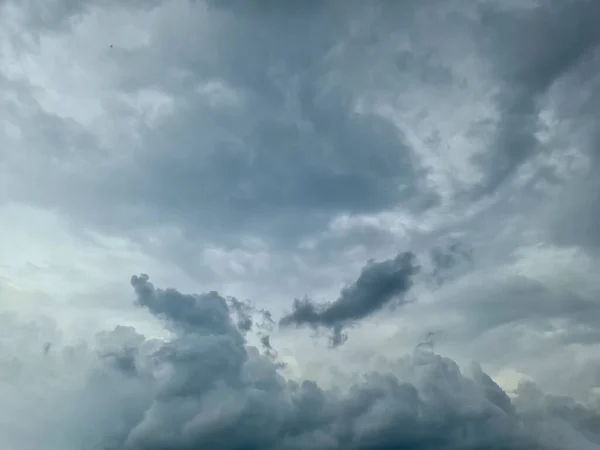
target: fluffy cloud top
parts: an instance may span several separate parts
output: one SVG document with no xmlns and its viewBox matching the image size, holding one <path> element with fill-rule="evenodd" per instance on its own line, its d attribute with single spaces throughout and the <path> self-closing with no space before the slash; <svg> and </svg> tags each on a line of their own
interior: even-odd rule
<svg viewBox="0 0 600 450">
<path fill-rule="evenodd" d="M 71 370 L 71 384 L 62 385 L 59 394 L 63 400 L 55 412 L 61 428 L 50 431 L 50 448 L 97 448 L 126 450 L 221 448 L 226 449 L 380 449 L 403 448 L 428 449 L 593 449 L 600 447 L 600 437 L 595 432 L 599 418 L 597 409 L 565 399 L 547 397 L 531 384 L 523 385 L 515 402 L 476 365 L 466 376 L 451 359 L 420 349 L 390 365 L 390 370 L 368 372 L 356 382 L 325 389 L 313 381 L 294 381 L 283 376 L 278 365 L 247 343 L 243 333 L 235 324 L 225 299 L 214 292 L 200 295 L 183 294 L 174 289 L 156 289 L 145 275 L 131 277 L 138 304 L 158 316 L 172 333 L 167 340 L 146 339 L 132 328 L 120 327 L 98 336 L 96 344 L 87 350 L 59 349 L 39 353 L 39 368 L 58 380 Z M 46 421 L 32 417 L 29 427 L 32 434 L 39 432 Z M 25 402 L 33 396 L 24 380 L 17 384 Z M 57 445 L 54 437 L 70 433 L 79 439 Z M 17 440 L 12 442 L 13 448 L 28 448 Z M 25 415 L 10 420 L 26 420 Z"/>
</svg>

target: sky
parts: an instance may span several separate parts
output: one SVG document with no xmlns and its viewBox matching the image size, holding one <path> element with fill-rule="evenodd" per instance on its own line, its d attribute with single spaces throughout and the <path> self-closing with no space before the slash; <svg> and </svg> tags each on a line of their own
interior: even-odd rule
<svg viewBox="0 0 600 450">
<path fill-rule="evenodd" d="M 326 0 L 128 0 L 1 0 L 0 5 L 0 423 L 0 440 L 11 450 L 305 450 L 600 450 L 600 181 L 600 3 L 595 0 Z"/>
</svg>

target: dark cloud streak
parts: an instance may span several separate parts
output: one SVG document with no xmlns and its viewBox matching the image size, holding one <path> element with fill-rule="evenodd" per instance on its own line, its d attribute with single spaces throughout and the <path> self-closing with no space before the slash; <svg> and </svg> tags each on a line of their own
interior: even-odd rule
<svg viewBox="0 0 600 450">
<path fill-rule="evenodd" d="M 339 298 L 330 303 L 319 305 L 308 299 L 294 301 L 292 312 L 281 319 L 280 326 L 309 326 L 314 328 L 323 327 L 333 330 L 332 343 L 335 347 L 345 342 L 345 335 L 341 332 L 344 328 L 370 316 L 395 300 L 403 303 L 407 301 L 406 294 L 412 285 L 412 277 L 417 274 L 420 268 L 416 263 L 416 256 L 410 252 L 404 252 L 391 259 L 378 262 L 369 261 L 363 269 L 355 282 L 341 290 Z"/>
</svg>

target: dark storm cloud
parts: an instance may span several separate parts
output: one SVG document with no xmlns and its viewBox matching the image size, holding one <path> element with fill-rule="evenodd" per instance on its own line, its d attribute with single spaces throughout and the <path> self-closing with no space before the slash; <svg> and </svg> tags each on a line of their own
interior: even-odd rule
<svg viewBox="0 0 600 450">
<path fill-rule="evenodd" d="M 525 88 L 533 95 L 545 93 L 558 79 L 572 71 L 600 42 L 600 31 L 596 25 L 595 19 L 600 13 L 600 5 L 593 0 L 579 0 L 558 2 L 540 2 L 538 6 L 530 9 L 525 9 L 521 13 L 493 11 L 483 15 L 486 25 L 493 25 L 490 36 L 497 46 L 500 39 L 510 39 L 510 42 L 504 42 L 504 47 L 498 56 L 499 72 L 503 74 L 510 80 Z"/>
<path fill-rule="evenodd" d="M 419 270 L 416 260 L 416 256 L 410 252 L 404 252 L 391 259 L 378 262 L 370 261 L 362 270 L 358 278 L 353 284 L 342 289 L 339 298 L 332 302 L 325 304 L 315 304 L 310 299 L 294 300 L 293 311 L 281 319 L 280 325 L 285 326 L 291 325 L 330 328 L 333 332 L 332 345 L 340 345 L 346 339 L 342 330 L 382 309 L 396 299 L 402 303 L 407 301 L 405 295 L 412 285 L 412 278 Z"/>
<path fill-rule="evenodd" d="M 491 60 L 497 70 L 498 87 L 497 102 L 500 112 L 500 117 L 492 132 L 492 149 L 478 158 L 488 174 L 482 193 L 492 192 L 534 154 L 544 151 L 540 146 L 536 134 L 540 127 L 539 116 L 544 97 L 552 86 L 564 76 L 579 68 L 582 62 L 600 44 L 600 31 L 596 24 L 596 19 L 600 14 L 600 4 L 593 0 L 557 2 L 542 1 L 534 7 L 518 12 L 483 6 L 481 18 L 481 41 L 485 49 L 493 53 Z"/>
<path fill-rule="evenodd" d="M 238 19 L 236 29 L 224 39 L 216 61 L 208 68 L 203 60 L 188 64 L 184 68 L 205 78 L 207 71 L 242 97 L 242 107 L 224 112 L 206 111 L 206 106 L 200 103 L 185 113 L 187 117 L 175 116 L 160 129 L 147 135 L 150 156 L 139 162 L 141 179 L 136 181 L 145 197 L 143 201 L 159 210 L 192 224 L 200 224 L 208 232 L 243 226 L 245 230 L 256 230 L 269 237 L 293 238 L 321 228 L 339 213 L 366 213 L 380 211 L 402 202 L 406 207 L 423 208 L 433 199 L 424 199 L 410 147 L 396 128 L 388 121 L 370 114 L 358 114 L 343 84 L 328 80 L 333 70 L 327 56 L 335 42 L 345 38 L 344 24 L 327 14 L 294 17 L 286 16 L 274 22 L 262 17 Z M 293 37 L 309 27 L 315 31 L 299 40 Z M 175 145 L 179 153 L 176 157 L 169 149 Z"/>
<path fill-rule="evenodd" d="M 152 344 L 158 347 L 153 352 L 135 331 L 123 327 L 103 336 L 103 346 L 118 354 L 118 342 L 133 357 L 132 364 L 115 364 L 103 356 L 106 368 L 98 367 L 103 377 L 93 375 L 84 395 L 99 397 L 117 388 L 119 383 L 129 383 L 127 395 L 120 399 L 112 393 L 110 402 L 90 402 L 94 409 L 79 414 L 77 419 L 111 417 L 111 411 L 121 419 L 99 421 L 90 433 L 100 442 L 115 450 L 187 450 L 201 448 L 276 450 L 300 449 L 331 450 L 446 449 L 450 450 L 499 449 L 511 450 L 596 449 L 593 445 L 578 447 L 551 444 L 544 434 L 532 434 L 526 426 L 542 424 L 549 417 L 559 417 L 568 422 L 573 433 L 586 442 L 576 429 L 584 430 L 590 439 L 597 437 L 593 410 L 580 405 L 568 411 L 540 407 L 525 396 L 520 399 L 521 410 L 529 408 L 524 420 L 509 398 L 491 378 L 475 366 L 471 377 L 464 375 L 453 361 L 430 352 L 419 350 L 403 362 L 403 375 L 372 372 L 347 389 L 325 389 L 310 381 L 296 382 L 287 380 L 278 372 L 279 366 L 245 343 L 241 333 L 226 313 L 226 302 L 216 300 L 218 294 L 186 295 L 172 289 L 156 289 L 144 275 L 132 278 L 138 302 L 167 323 L 175 333 L 168 341 Z"/>
<path fill-rule="evenodd" d="M 407 160 L 409 151 L 398 138 L 397 131 L 390 125 L 375 119 L 346 115 L 342 106 L 325 112 L 309 111 L 312 131 L 307 133 L 297 129 L 296 125 L 277 123 L 275 118 L 267 118 L 256 126 L 244 140 L 244 149 L 225 146 L 202 162 L 198 161 L 200 149 L 195 146 L 186 147 L 187 158 L 173 158 L 161 151 L 146 169 L 155 176 L 140 181 L 153 200 L 160 203 L 159 208 L 178 217 L 184 217 L 207 228 L 218 230 L 225 224 L 243 224 L 246 229 L 262 229 L 264 234 L 288 232 L 293 236 L 311 230 L 322 228 L 330 218 L 340 213 L 367 213 L 382 210 L 403 200 L 407 202 L 416 195 L 414 175 L 409 173 L 411 165 Z M 206 216 L 201 213 L 209 208 L 214 215 Z M 403 183 L 410 187 L 402 189 Z"/>
<path fill-rule="evenodd" d="M 541 151 L 536 135 L 541 100 L 557 80 L 576 69 L 597 46 L 599 34 L 593 18 L 598 15 L 597 2 L 584 0 L 575 2 L 541 2 L 539 6 L 526 9 L 499 8 L 495 2 L 484 2 L 476 7 L 462 2 L 335 2 L 280 5 L 272 2 L 210 2 L 207 9 L 202 2 L 171 4 L 163 12 L 173 17 L 150 31 L 153 45 L 137 50 L 115 49 L 109 56 L 121 69 L 114 81 L 124 95 L 155 88 L 172 96 L 178 108 L 158 128 L 142 130 L 139 157 L 119 165 L 102 159 L 98 141 L 73 124 L 54 118 L 48 128 L 31 127 L 32 147 L 43 149 L 44 161 L 48 146 L 72 149 L 49 164 L 24 166 L 10 189 L 18 199 L 55 205 L 101 228 L 119 231 L 136 229 L 150 223 L 171 223 L 183 228 L 193 237 L 202 234 L 215 240 L 234 240 L 239 233 L 258 234 L 285 247 L 320 229 L 339 214 L 377 213 L 397 206 L 418 213 L 438 204 L 439 192 L 425 182 L 426 171 L 405 136 L 390 121 L 370 112 L 356 112 L 356 103 L 385 80 L 416 73 L 425 85 L 449 87 L 460 82 L 447 64 L 427 56 L 433 41 L 451 41 L 458 29 L 462 38 L 479 42 L 480 54 L 472 55 L 481 66 L 490 67 L 498 118 L 468 131 L 484 137 L 486 150 L 474 158 L 485 174 L 478 188 L 466 188 L 468 196 L 494 193 L 530 158 Z M 59 23 L 89 8 L 77 2 L 58 2 L 49 16 L 34 4 L 24 9 L 34 18 L 31 23 Z M 416 28 L 429 13 L 443 10 L 449 27 L 435 25 L 435 33 L 424 35 Z M 20 188 L 16 185 L 27 176 L 46 177 L 48 189 Z M 206 84 L 226 103 L 216 106 L 193 90 Z M 107 102 L 112 117 L 125 124 L 132 112 Z M 70 172 L 76 153 L 91 170 Z M 407 48 L 400 50 L 393 43 L 398 33 L 407 37 Z M 402 86 L 382 83 L 393 99 Z M 368 17 L 370 25 L 361 29 L 354 26 L 357 17 Z M 148 8 L 159 2 L 140 2 L 126 7 Z"/>
<path fill-rule="evenodd" d="M 134 134 L 125 124 L 142 119 L 106 92 L 118 91 L 118 98 L 155 89 L 173 97 L 175 112 L 157 126 L 140 125 L 139 148 L 132 150 L 122 142 L 104 153 L 101 132 L 42 109 L 34 86 L 0 76 L 1 101 L 0 120 L 16 124 L 22 135 L 1 153 L 0 176 L 11 201 L 31 201 L 66 212 L 70 219 L 83 219 L 87 225 L 124 234 L 151 225 L 175 224 L 182 232 L 188 253 L 194 237 L 217 245 L 249 233 L 261 235 L 274 253 L 326 228 L 333 217 L 376 213 L 394 208 L 417 214 L 438 204 L 438 189 L 424 179 L 428 174 L 413 142 L 389 120 L 355 107 L 374 88 L 391 103 L 411 111 L 425 103 L 436 109 L 437 96 L 401 98 L 401 85 L 451 88 L 464 81 L 451 68 L 473 64 L 473 71 L 491 79 L 496 117 L 469 130 L 484 141 L 475 162 L 485 173 L 478 187 L 465 186 L 467 200 L 506 192 L 527 162 L 542 154 L 574 147 L 591 158 L 590 170 L 552 200 L 557 208 L 542 220 L 544 238 L 591 253 L 600 249 L 598 159 L 598 58 L 600 3 L 594 0 L 540 1 L 532 8 L 498 7 L 505 2 L 413 1 L 395 2 L 267 2 L 212 2 L 207 14 L 199 0 L 193 10 L 176 0 L 150 21 L 149 46 L 137 50 L 118 48 L 92 58 L 99 66 L 84 66 L 84 74 L 100 73 L 108 79 L 80 95 L 99 96 L 108 116 Z M 335 380 L 331 389 L 312 381 L 293 382 L 282 375 L 270 313 L 215 292 L 193 295 L 154 287 L 146 274 L 131 278 L 138 304 L 164 323 L 171 335 L 165 340 L 149 340 L 132 328 L 122 327 L 98 336 L 97 359 L 86 369 L 84 382 L 61 387 L 46 419 L 70 441 L 57 448 L 91 448 L 99 440 L 110 450 L 287 449 L 344 450 L 438 449 L 459 450 L 599 450 L 598 408 L 546 395 L 531 385 L 522 386 L 514 401 L 478 366 L 466 377 L 453 361 L 435 354 L 426 341 L 393 372 L 371 372 L 348 387 Z M 459 316 L 457 329 L 441 328 L 444 338 L 471 352 L 488 332 L 507 330 L 498 344 L 481 343 L 480 353 L 518 363 L 517 353 L 529 342 L 514 336 L 512 325 L 556 335 L 557 322 L 566 330 L 544 342 L 585 345 L 599 343 L 597 290 L 561 288 L 524 275 L 464 282 L 458 298 L 447 297 L 423 310 L 450 323 Z M 333 302 L 296 301 L 282 325 L 328 329 L 336 346 L 346 340 L 344 330 L 383 309 L 406 303 L 417 268 L 408 252 L 388 261 L 371 263 Z M 11 4 L 24 8 L 24 40 L 47 33 L 58 37 L 87 12 L 107 6 L 145 11 L 159 2 L 15 2 Z M 35 402 L 21 408 L 22 397 L 33 396 L 54 374 L 43 365 L 21 365 L 19 352 L 7 352 L 2 338 L 0 394 L 16 399 L 6 415 L 45 411 Z M 538 138 L 541 108 L 550 102 L 559 112 L 559 122 L 570 125 L 558 144 L 544 146 Z M 447 282 L 468 258 L 461 249 L 450 247 L 430 254 L 435 274 Z M 476 40 L 482 53 L 444 65 L 435 49 L 450 41 L 462 49 L 457 29 Z M 494 241 L 504 229 L 505 209 L 481 209 L 481 235 Z M 600 384 L 597 367 L 591 367 L 577 379 L 582 397 Z M 52 349 L 41 342 L 33 351 L 49 365 L 67 354 L 53 341 Z M 496 263 L 514 250 L 513 242 L 504 248 L 485 247 Z M 370 249 L 375 241 L 368 231 L 351 237 Z M 50 71 L 43 57 L 35 70 L 60 77 L 66 73 Z M 247 343 L 256 332 L 263 354 Z M 2 439 L 12 420 L 0 417 Z M 509 189 L 504 202 L 527 193 Z M 21 391 L 14 389 L 25 376 L 33 381 Z M 435 11 L 444 21 L 422 21 Z M 410 71 L 419 76 L 390 84 Z M 48 47 L 33 47 L 23 61 Z M 72 58 L 78 67 L 86 64 L 74 51 Z M 31 433 L 28 417 L 19 424 Z M 2 324 L 2 337 L 14 333 Z M 534 208 L 516 214 L 534 216 Z M 64 405 L 72 405 L 62 421 Z"/>
<path fill-rule="evenodd" d="M 189 331 L 200 332 L 204 330 L 213 334 L 232 336 L 236 336 L 239 341 L 243 340 L 242 335 L 237 336 L 240 330 L 231 323 L 230 312 L 226 299 L 222 297 L 216 292 L 209 292 L 199 297 L 192 295 L 184 295 L 173 289 L 169 289 L 165 291 L 157 290 L 149 281 L 149 277 L 145 274 L 131 277 L 131 284 L 135 290 L 139 304 L 145 307 L 156 316 L 166 319 L 171 326 L 184 327 Z"/>
<path fill-rule="evenodd" d="M 86 189 L 61 188 L 66 182 L 85 183 L 74 176 L 67 176 L 58 169 L 45 172 L 54 187 L 51 194 L 30 191 L 22 195 L 46 204 L 60 198 L 70 204 L 63 205 L 103 227 L 129 227 L 139 223 L 175 222 L 193 234 L 201 232 L 228 240 L 235 232 L 258 233 L 281 244 L 292 243 L 309 233 L 320 229 L 339 213 L 372 213 L 398 205 L 418 211 L 435 204 L 437 195 L 422 182 L 422 170 L 403 134 L 388 120 L 373 114 L 356 112 L 356 95 L 347 90 L 348 82 L 331 56 L 337 45 L 351 38 L 349 27 L 356 4 L 346 10 L 339 5 L 302 7 L 304 14 L 296 14 L 289 7 L 273 14 L 261 13 L 258 2 L 252 7 L 235 2 L 224 9 L 193 7 L 185 19 L 191 23 L 209 13 L 213 27 L 186 26 L 185 36 L 168 27 L 152 30 L 156 39 L 151 47 L 131 53 L 125 50 L 112 51 L 113 59 L 122 60 L 123 73 L 118 82 L 125 93 L 147 88 L 161 89 L 188 104 L 156 129 L 146 129 L 142 138 L 143 155 L 130 166 L 116 167 L 104 163 L 87 184 L 103 198 Z M 223 87 L 235 97 L 236 106 L 210 108 L 202 96 L 191 93 L 196 85 L 210 82 Z M 208 53 L 188 45 L 192 42 L 215 42 Z M 177 71 L 188 74 L 184 80 L 173 81 L 172 73 Z M 71 132 L 55 126 L 57 134 L 66 138 Z M 93 153 L 99 144 L 80 146 Z M 242 13 L 236 9 L 257 8 L 254 12 Z M 109 207 L 115 215 L 100 212 Z M 135 219 L 127 211 L 136 210 Z"/>
<path fill-rule="evenodd" d="M 43 118 L 48 127 L 25 127 L 30 148 L 40 148 L 38 162 L 32 154 L 8 187 L 17 199 L 57 206 L 98 227 L 122 232 L 153 223 L 174 223 L 192 236 L 203 234 L 216 240 L 235 240 L 241 231 L 291 246 L 341 214 L 377 213 L 398 206 L 417 213 L 437 205 L 439 191 L 425 183 L 426 172 L 411 145 L 394 124 L 376 114 L 356 111 L 356 103 L 378 86 L 378 81 L 416 73 L 427 86 L 449 86 L 462 82 L 446 64 L 426 56 L 433 41 L 451 41 L 458 30 L 479 45 L 480 53 L 472 56 L 483 67 L 490 67 L 498 119 L 468 131 L 485 137 L 485 151 L 474 158 L 486 175 L 476 189 L 466 188 L 468 196 L 495 193 L 529 158 L 542 151 L 536 136 L 541 101 L 555 83 L 578 68 L 598 45 L 599 33 L 593 18 L 598 17 L 598 3 L 592 0 L 541 3 L 532 8 L 499 8 L 496 2 L 485 2 L 475 6 L 462 2 L 314 2 L 284 5 L 272 2 L 208 2 L 172 3 L 162 12 L 173 17 L 150 30 L 152 45 L 138 50 L 115 49 L 109 57 L 121 69 L 114 82 L 123 95 L 155 88 L 172 96 L 178 108 L 158 128 L 142 130 L 139 157 L 119 164 L 106 160 L 99 141 L 70 121 L 52 117 Z M 97 2 L 62 2 L 42 8 L 37 2 L 22 6 L 32 25 L 57 28 Z M 416 32 L 423 14 L 444 11 L 449 25 L 433 27 L 435 34 Z M 208 83 L 227 105 L 216 106 L 193 91 L 197 86 Z M 131 111 L 107 101 L 106 106 L 117 122 L 129 122 Z M 18 184 L 29 177 L 37 181 L 41 172 L 48 188 L 37 189 L 38 183 Z M 160 1 L 128 3 L 126 8 L 150 8 Z M 399 33 L 410 37 L 401 51 L 393 44 Z M 49 163 L 49 147 L 67 149 Z M 383 83 L 392 99 L 401 86 Z M 364 30 L 354 25 L 358 17 L 370 19 Z M 71 170 L 82 162 L 89 170 Z M 583 108 L 574 108 L 571 115 L 584 114 Z"/>
</svg>

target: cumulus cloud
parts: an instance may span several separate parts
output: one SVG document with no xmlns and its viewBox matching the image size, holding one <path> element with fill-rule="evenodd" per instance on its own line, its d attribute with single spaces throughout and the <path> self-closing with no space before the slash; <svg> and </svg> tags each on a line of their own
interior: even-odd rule
<svg viewBox="0 0 600 450">
<path fill-rule="evenodd" d="M 310 299 L 294 300 L 293 311 L 280 320 L 280 325 L 287 326 L 294 325 L 299 326 L 306 325 L 314 328 L 323 327 L 333 330 L 332 343 L 335 346 L 342 344 L 346 338 L 343 332 L 344 328 L 365 318 L 383 308 L 394 300 L 399 300 L 399 305 L 407 301 L 406 294 L 412 285 L 412 277 L 419 271 L 419 267 L 416 263 L 416 256 L 410 252 L 404 252 L 391 259 L 379 262 L 371 261 L 364 267 L 356 281 L 342 290 L 339 297 L 335 301 L 324 304 L 315 304 Z"/>
<path fill-rule="evenodd" d="M 64 406 L 56 410 L 65 433 L 77 432 L 77 439 L 52 448 L 101 448 L 119 450 L 173 450 L 209 447 L 227 449 L 379 449 L 400 448 L 447 449 L 594 449 L 600 447 L 597 423 L 599 415 L 593 406 L 564 401 L 555 402 L 524 384 L 515 402 L 476 365 L 466 376 L 452 360 L 421 349 L 397 362 L 395 370 L 367 373 L 354 383 L 325 388 L 313 381 L 286 379 L 280 372 L 280 367 L 245 341 L 243 331 L 237 328 L 226 301 L 216 293 L 189 296 L 174 289 L 156 289 L 145 275 L 131 277 L 137 304 L 155 314 L 173 334 L 166 340 L 146 339 L 132 328 L 120 327 L 99 336 L 92 352 L 71 356 L 71 370 L 83 378 L 62 392 Z M 65 364 L 67 353 L 52 360 L 46 354 L 40 367 Z M 551 420 L 559 421 L 565 434 L 542 432 Z M 34 434 L 40 424 L 33 422 L 29 431 Z M 81 371 L 81 364 L 86 358 L 91 362 Z M 74 429 L 86 422 L 94 425 Z"/>
</svg>

